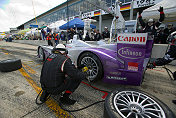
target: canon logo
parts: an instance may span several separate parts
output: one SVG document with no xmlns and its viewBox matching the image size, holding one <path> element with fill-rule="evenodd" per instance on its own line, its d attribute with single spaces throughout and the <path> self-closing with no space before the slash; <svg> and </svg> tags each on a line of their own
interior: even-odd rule
<svg viewBox="0 0 176 118">
<path fill-rule="evenodd" d="M 118 41 L 132 42 L 144 42 L 142 43 L 146 42 L 146 37 L 130 37 L 118 36 Z"/>
<path fill-rule="evenodd" d="M 147 41 L 147 33 L 128 33 L 126 34 L 118 34 L 117 41 L 117 43 L 128 44 L 136 44 L 145 45 Z"/>
</svg>

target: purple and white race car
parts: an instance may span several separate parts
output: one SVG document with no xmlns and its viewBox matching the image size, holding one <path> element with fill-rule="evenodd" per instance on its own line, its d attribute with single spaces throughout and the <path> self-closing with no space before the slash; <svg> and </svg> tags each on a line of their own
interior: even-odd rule
<svg viewBox="0 0 176 118">
<path fill-rule="evenodd" d="M 122 43 L 107 44 L 105 41 L 92 41 L 86 42 L 77 39 L 77 35 L 74 36 L 73 40 L 66 44 L 66 47 L 68 51 L 68 55 L 71 59 L 74 64 L 78 66 L 82 64 L 86 65 L 89 68 L 88 73 L 89 79 L 90 81 L 94 81 L 99 79 L 103 79 L 104 82 L 112 83 L 117 84 L 140 85 L 142 83 L 143 75 L 147 63 L 149 59 L 149 55 L 147 58 L 147 54 L 150 55 L 151 49 L 150 52 L 148 47 L 152 48 L 151 46 L 147 46 L 147 40 L 146 35 L 144 38 L 143 34 L 138 35 L 140 36 L 134 36 L 134 41 L 132 41 L 132 36 L 131 38 L 131 42 L 125 43 L 126 40 L 119 35 L 118 40 L 122 42 Z M 51 46 L 39 46 L 38 49 L 38 56 L 41 60 L 45 60 L 52 52 L 50 51 L 54 48 Z M 130 39 L 131 34 L 126 37 Z"/>
</svg>

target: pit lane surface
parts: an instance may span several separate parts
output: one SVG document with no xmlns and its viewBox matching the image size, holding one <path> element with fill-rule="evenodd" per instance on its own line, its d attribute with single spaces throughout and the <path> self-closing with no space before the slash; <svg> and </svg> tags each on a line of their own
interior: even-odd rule
<svg viewBox="0 0 176 118">
<path fill-rule="evenodd" d="M 12 72 L 4 73 L 0 72 L 0 117 L 5 118 L 19 118 L 24 116 L 26 118 L 49 118 L 47 117 L 53 118 L 57 117 L 62 118 L 66 117 L 87 118 L 99 118 L 103 117 L 104 104 L 100 103 L 87 109 L 78 112 L 70 113 L 65 111 L 60 108 L 58 102 L 59 96 L 52 96 L 50 100 L 45 104 L 39 107 L 35 103 L 35 99 L 37 95 L 41 89 L 39 81 L 40 74 L 42 66 L 42 62 L 37 58 L 37 46 L 8 42 L 0 41 L 0 60 L 3 60 L 13 58 L 18 58 L 22 60 L 23 68 L 19 70 Z M 139 87 L 118 85 L 107 84 L 99 81 L 91 85 L 103 90 L 110 91 L 116 88 L 134 88 L 142 90 L 151 94 L 159 99 L 166 104 L 167 104 L 170 109 L 176 114 L 176 106 L 172 102 L 173 99 L 176 99 L 176 81 L 171 81 L 165 70 L 166 69 L 159 68 L 152 70 L 147 70 L 145 76 L 143 84 Z M 74 109 L 78 109 L 86 106 L 97 101 L 102 100 L 106 97 L 107 93 L 91 88 L 88 82 L 84 80 L 72 96 L 72 97 L 78 101 L 75 105 L 71 106 L 63 106 L 66 108 L 71 110 Z M 172 66 L 166 66 L 173 71 L 176 70 L 176 67 Z"/>
</svg>

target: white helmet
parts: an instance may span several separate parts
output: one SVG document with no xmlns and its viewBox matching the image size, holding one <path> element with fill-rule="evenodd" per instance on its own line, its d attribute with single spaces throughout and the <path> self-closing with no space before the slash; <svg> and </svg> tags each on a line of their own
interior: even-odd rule
<svg viewBox="0 0 176 118">
<path fill-rule="evenodd" d="M 54 53 L 56 50 L 63 54 L 63 53 L 67 53 L 67 49 L 66 49 L 65 45 L 61 44 L 59 44 L 54 48 L 53 48 L 52 52 Z"/>
<path fill-rule="evenodd" d="M 153 22 L 154 20 L 150 18 L 148 21 L 149 22 Z"/>
<path fill-rule="evenodd" d="M 66 48 L 63 44 L 59 44 L 54 48 L 59 48 L 66 49 Z"/>
</svg>

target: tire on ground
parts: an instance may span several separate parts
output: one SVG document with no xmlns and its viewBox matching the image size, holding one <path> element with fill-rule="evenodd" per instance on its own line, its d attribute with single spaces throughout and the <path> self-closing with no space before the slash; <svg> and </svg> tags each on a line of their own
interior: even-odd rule
<svg viewBox="0 0 176 118">
<path fill-rule="evenodd" d="M 9 59 L 1 61 L 0 62 L 0 71 L 3 72 L 9 72 L 17 70 L 21 68 L 22 68 L 22 66 L 21 59 Z"/>
<path fill-rule="evenodd" d="M 117 89 L 113 91 L 109 94 L 108 95 L 105 101 L 104 108 L 104 118 L 125 118 L 123 117 L 122 117 L 116 108 L 118 106 L 120 109 L 119 103 L 117 103 L 117 100 L 114 100 L 115 96 L 120 93 L 124 91 L 124 92 L 127 91 L 131 91 L 141 93 L 145 95 L 155 101 L 163 110 L 165 114 L 166 118 L 176 118 L 172 111 L 170 110 L 168 106 L 155 97 L 151 95 L 148 94 L 148 93 L 135 89 L 125 89 L 127 88 L 122 89 L 118 88 L 120 89 Z M 114 105 L 114 101 L 116 101 L 116 105 Z M 130 116 L 129 118 L 133 117 L 135 118 L 134 116 Z M 122 106 L 120 107 L 124 108 L 126 107 Z M 128 105 L 129 107 L 131 106 L 129 105 Z M 130 96 L 125 96 L 128 97 Z M 132 99 L 131 96 L 130 98 Z M 143 105 L 145 102 L 142 104 Z M 154 108 L 153 105 L 152 107 Z M 161 118 L 163 118 L 162 116 Z"/>
<path fill-rule="evenodd" d="M 78 66 L 82 65 L 81 64 L 82 59 L 85 57 L 90 57 L 94 60 L 95 60 L 97 64 L 99 69 L 98 68 L 98 73 L 96 77 L 91 80 L 93 82 L 94 81 L 98 81 L 96 80 L 102 79 L 103 75 L 103 67 L 101 62 L 99 58 L 97 58 L 99 57 L 94 54 L 90 52 L 86 52 L 84 53 L 80 56 L 80 57 L 78 61 Z"/>
</svg>

